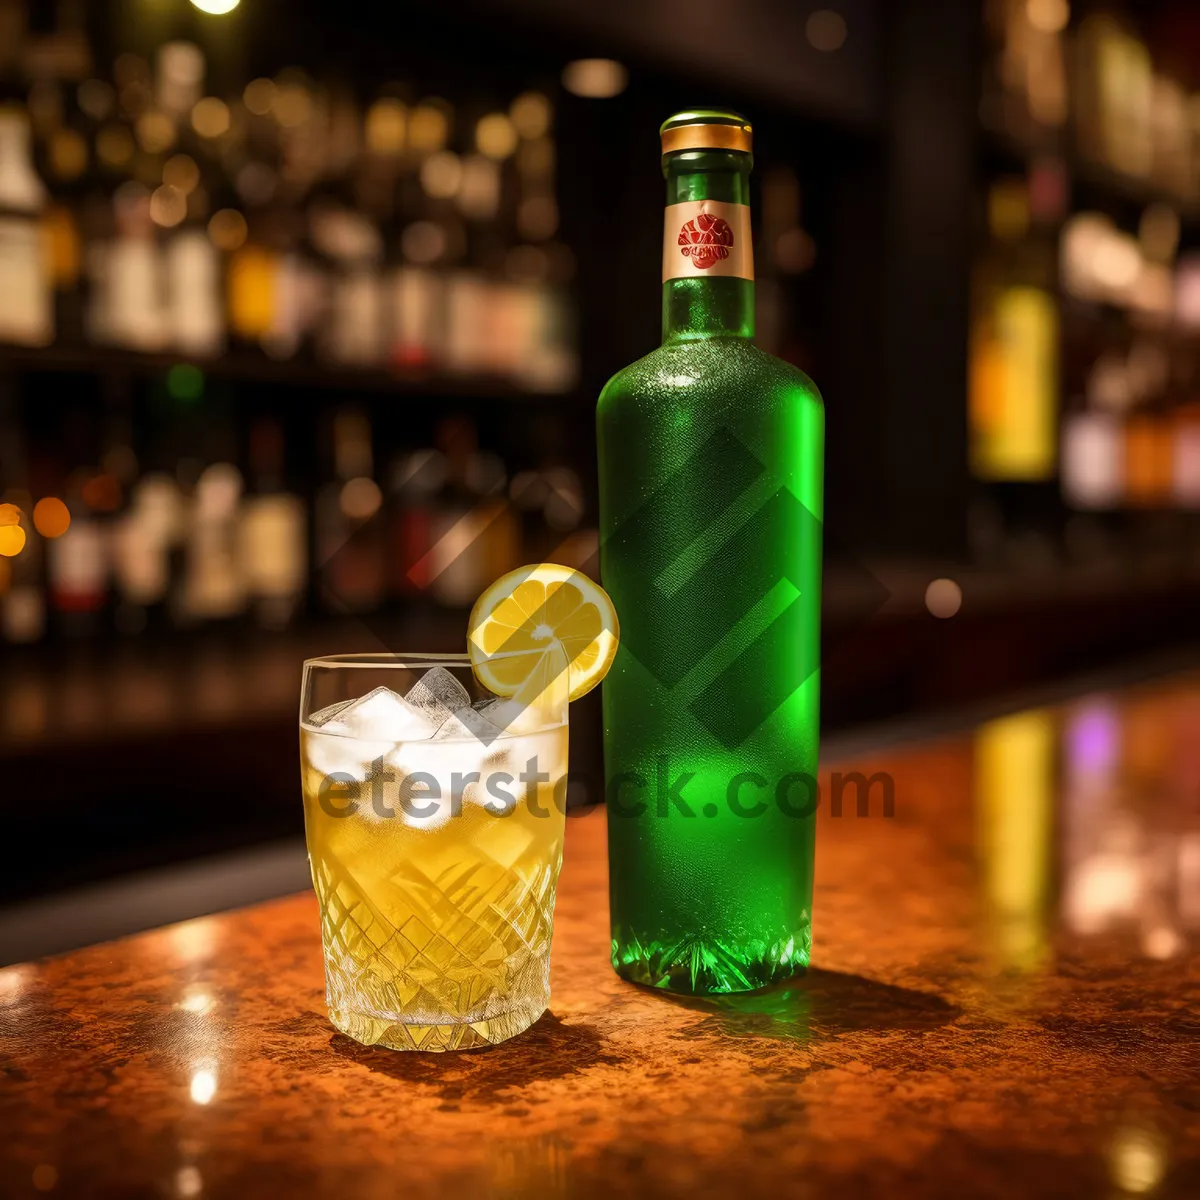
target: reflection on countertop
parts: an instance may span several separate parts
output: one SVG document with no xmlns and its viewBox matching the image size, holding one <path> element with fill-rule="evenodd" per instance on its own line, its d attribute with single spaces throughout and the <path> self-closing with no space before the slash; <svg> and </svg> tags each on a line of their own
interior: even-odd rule
<svg viewBox="0 0 1200 1200">
<path fill-rule="evenodd" d="M 7 1195 L 1193 1197 L 1200 1190 L 1200 676 L 991 720 L 971 733 L 831 766 L 822 781 L 831 802 L 834 770 L 848 783 L 840 817 L 824 802 L 820 813 L 815 967 L 802 979 L 754 996 L 679 1000 L 620 982 L 608 967 L 603 816 L 595 811 L 570 823 L 553 958 L 553 1008 L 524 1036 L 484 1053 L 421 1055 L 361 1047 L 332 1031 L 324 1015 L 316 903 L 306 894 L 0 972 L 0 1191 Z M 850 769 L 886 773 L 894 786 L 894 816 L 883 816 L 884 779 L 874 779 L 861 812 Z"/>
</svg>

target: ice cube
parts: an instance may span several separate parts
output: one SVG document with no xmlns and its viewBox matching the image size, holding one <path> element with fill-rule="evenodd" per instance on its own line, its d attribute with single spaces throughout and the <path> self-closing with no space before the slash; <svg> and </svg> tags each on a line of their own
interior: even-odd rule
<svg viewBox="0 0 1200 1200">
<path fill-rule="evenodd" d="M 428 817 L 415 817 L 403 811 L 403 806 L 397 804 L 398 814 L 414 828 L 435 828 L 451 815 L 454 794 L 458 792 L 462 805 L 483 803 L 487 798 L 482 789 L 487 776 L 483 766 L 491 751 L 471 735 L 464 740 L 435 739 L 421 746 L 399 745 L 387 759 L 387 768 L 396 774 L 396 787 L 406 787 L 411 798 L 410 807 L 424 808 L 432 803 L 437 810 Z M 429 776 L 433 787 L 409 778 L 416 775 Z"/>
<path fill-rule="evenodd" d="M 437 724 L 418 708 L 385 686 L 381 686 L 357 700 L 351 702 L 322 726 L 323 731 L 361 739 L 398 741 L 428 739 L 436 732 Z"/>
<path fill-rule="evenodd" d="M 490 719 L 486 713 L 473 707 L 466 707 L 459 709 L 444 720 L 434 736 L 435 741 L 444 741 L 450 739 L 474 739 L 488 746 L 504 732 Z"/>
<path fill-rule="evenodd" d="M 390 740 L 353 739 L 322 732 L 305 735 L 306 783 L 310 791 L 316 796 L 323 780 L 335 775 L 344 775 L 363 784 L 370 779 L 373 762 L 394 752 L 394 743 Z"/>
<path fill-rule="evenodd" d="M 536 731 L 540 726 L 539 713 L 517 700 L 493 698 L 479 707 L 476 712 L 502 733 L 515 734 Z"/>
<path fill-rule="evenodd" d="M 330 705 L 309 716 L 305 723 L 314 727 L 322 726 L 354 701 L 350 700 L 343 700 Z"/>
<path fill-rule="evenodd" d="M 466 689 L 452 673 L 444 667 L 439 666 L 428 670 L 406 694 L 405 700 L 420 711 L 437 727 L 461 709 L 470 706 L 470 696 Z"/>
</svg>

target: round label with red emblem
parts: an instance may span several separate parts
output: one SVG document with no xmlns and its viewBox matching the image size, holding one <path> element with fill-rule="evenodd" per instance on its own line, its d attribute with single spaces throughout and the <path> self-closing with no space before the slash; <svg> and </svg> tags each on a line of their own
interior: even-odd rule
<svg viewBox="0 0 1200 1200">
<path fill-rule="evenodd" d="M 668 205 L 666 211 L 663 257 L 663 280 L 702 276 L 732 276 L 752 280 L 754 276 L 748 206 L 717 201 L 704 200 Z"/>
</svg>

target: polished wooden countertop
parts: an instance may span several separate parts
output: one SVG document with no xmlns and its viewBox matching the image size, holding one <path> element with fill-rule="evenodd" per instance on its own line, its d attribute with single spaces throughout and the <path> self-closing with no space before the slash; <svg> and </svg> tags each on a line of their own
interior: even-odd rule
<svg viewBox="0 0 1200 1200">
<path fill-rule="evenodd" d="M 814 968 L 804 979 L 766 994 L 716 1001 L 678 1000 L 621 982 L 609 968 L 602 814 L 571 820 L 556 922 L 551 1010 L 527 1034 L 490 1051 L 424 1056 L 363 1047 L 334 1032 L 325 1018 L 317 906 L 307 893 L 0 972 L 0 1196 L 127 1197 L 393 1197 L 808 1196 L 1197 1196 L 1200 1182 L 1200 679 L 1188 679 L 991 721 L 964 736 L 877 752 L 864 767 L 892 774 L 895 816 L 882 816 L 878 788 L 870 814 L 820 812 Z"/>
</svg>

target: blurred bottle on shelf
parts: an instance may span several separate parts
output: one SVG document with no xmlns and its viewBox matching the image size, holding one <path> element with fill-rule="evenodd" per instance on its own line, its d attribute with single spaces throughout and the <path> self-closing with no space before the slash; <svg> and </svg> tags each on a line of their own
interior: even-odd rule
<svg viewBox="0 0 1200 1200">
<path fill-rule="evenodd" d="M 1031 180 L 1007 179 L 993 184 L 988 200 L 989 252 L 976 267 L 970 352 L 971 463 L 977 478 L 1002 481 L 1037 481 L 1052 477 L 1056 464 L 1059 397 L 1058 354 L 1059 333 L 1058 310 L 1052 291 L 1053 244 L 1046 230 L 1057 211 L 1052 199 L 1034 221 L 1033 198 L 1042 195 Z M 1036 169 L 1054 172 L 1053 163 Z"/>
<path fill-rule="evenodd" d="M 386 592 L 386 541 L 380 511 L 383 495 L 373 476 L 374 462 L 369 418 L 361 411 L 344 408 L 335 414 L 332 424 L 332 477 L 320 488 L 315 501 L 316 565 L 324 609 L 335 614 L 362 614 L 375 612 L 381 605 Z"/>
<path fill-rule="evenodd" d="M 161 471 L 140 476 L 132 485 L 129 505 L 116 521 L 113 530 L 113 572 L 118 598 L 114 622 L 119 632 L 129 635 L 160 631 L 168 625 L 172 575 L 172 553 L 182 534 L 184 521 L 183 500 L 175 479 Z"/>
<path fill-rule="evenodd" d="M 252 602 L 255 620 L 260 627 L 270 630 L 284 629 L 294 618 L 303 599 L 307 583 L 307 540 L 305 507 L 300 497 L 285 489 L 284 432 L 277 420 L 260 419 L 251 427 L 249 449 L 252 491 L 246 499 L 241 517 L 240 548 L 241 568 Z"/>
<path fill-rule="evenodd" d="M 46 204 L 46 191 L 33 166 L 29 115 L 15 104 L 0 104 L 0 341 L 42 348 L 55 339 L 53 282 L 45 254 L 39 218 Z"/>
<path fill-rule="evenodd" d="M 1067 54 L 1065 31 L 1071 13 L 1067 0 L 990 0 L 987 6 L 989 30 L 999 49 L 986 83 L 983 114 L 990 124 L 1020 139 L 1035 139 L 1041 131 L 1060 128 L 1067 119 Z"/>
<path fill-rule="evenodd" d="M 1173 452 L 1173 487 L 1174 497 L 1181 506 L 1191 509 L 1200 509 L 1200 403 L 1191 403 L 1181 408 L 1177 414 Z"/>
<path fill-rule="evenodd" d="M 65 501 L 70 522 L 63 533 L 47 541 L 47 570 L 49 605 L 58 633 L 70 637 L 94 636 L 103 628 L 103 617 L 109 597 L 110 567 L 109 527 L 93 509 L 84 495 L 79 473 L 75 473 L 66 491 Z"/>
<path fill-rule="evenodd" d="M 239 469 L 225 457 L 216 458 L 200 471 L 185 509 L 184 574 L 176 608 L 176 618 L 181 625 L 234 625 L 245 611 L 248 598 L 240 551 L 241 505 L 245 482 Z M 233 437 L 221 437 L 222 449 L 226 449 Z"/>
<path fill-rule="evenodd" d="M 489 580 L 488 527 L 493 510 L 482 503 L 472 469 L 478 455 L 477 431 L 473 422 L 463 416 L 443 419 L 438 427 L 436 441 L 446 465 L 444 482 L 434 501 L 430 533 L 429 570 L 431 595 L 441 604 L 451 607 L 463 607 L 472 604 Z"/>
<path fill-rule="evenodd" d="M 1125 465 L 1120 421 L 1112 414 L 1101 412 L 1076 412 L 1067 416 L 1063 424 L 1061 480 L 1064 499 L 1070 507 L 1080 509 L 1109 509 L 1119 505 L 1125 490 Z"/>
<path fill-rule="evenodd" d="M 45 587 L 43 577 L 43 539 L 35 518 L 36 510 L 30 484 L 25 438 L 22 429 L 20 407 L 9 381 L 0 378 L 0 463 L 5 471 L 0 485 L 0 525 L 3 553 L 0 557 L 0 630 L 5 641 L 15 644 L 39 642 L 44 635 L 46 623 Z"/>
<path fill-rule="evenodd" d="M 426 447 L 398 457 L 392 468 L 389 503 L 390 591 L 395 597 L 408 598 L 426 596 L 432 580 L 432 558 L 434 519 L 436 498 L 446 480 L 446 460 L 441 451 Z"/>
<path fill-rule="evenodd" d="M 550 392 L 571 388 L 578 374 L 574 324 L 564 286 L 571 255 L 553 240 L 557 229 L 551 103 L 538 93 L 523 93 L 509 108 L 460 121 L 452 104 L 430 96 L 410 106 L 399 97 L 406 85 L 391 83 L 365 105 L 345 87 L 325 87 L 294 67 L 249 82 L 236 98 L 207 94 L 205 53 L 190 41 L 168 41 L 149 58 L 126 51 L 115 57 L 111 81 L 91 74 L 87 59 L 71 62 L 73 87 L 61 66 L 42 70 L 26 101 L 0 109 L 0 283 L 0 338 L 33 346 L 48 346 L 56 337 L 140 352 L 215 357 L 228 342 L 279 361 L 302 357 L 310 341 L 327 364 L 356 370 L 441 371 Z M 77 5 L 62 24 L 76 48 L 85 28 Z M 30 118 L 38 128 L 36 161 L 30 143 Z M 35 167 L 43 162 L 51 196 Z"/>
</svg>

